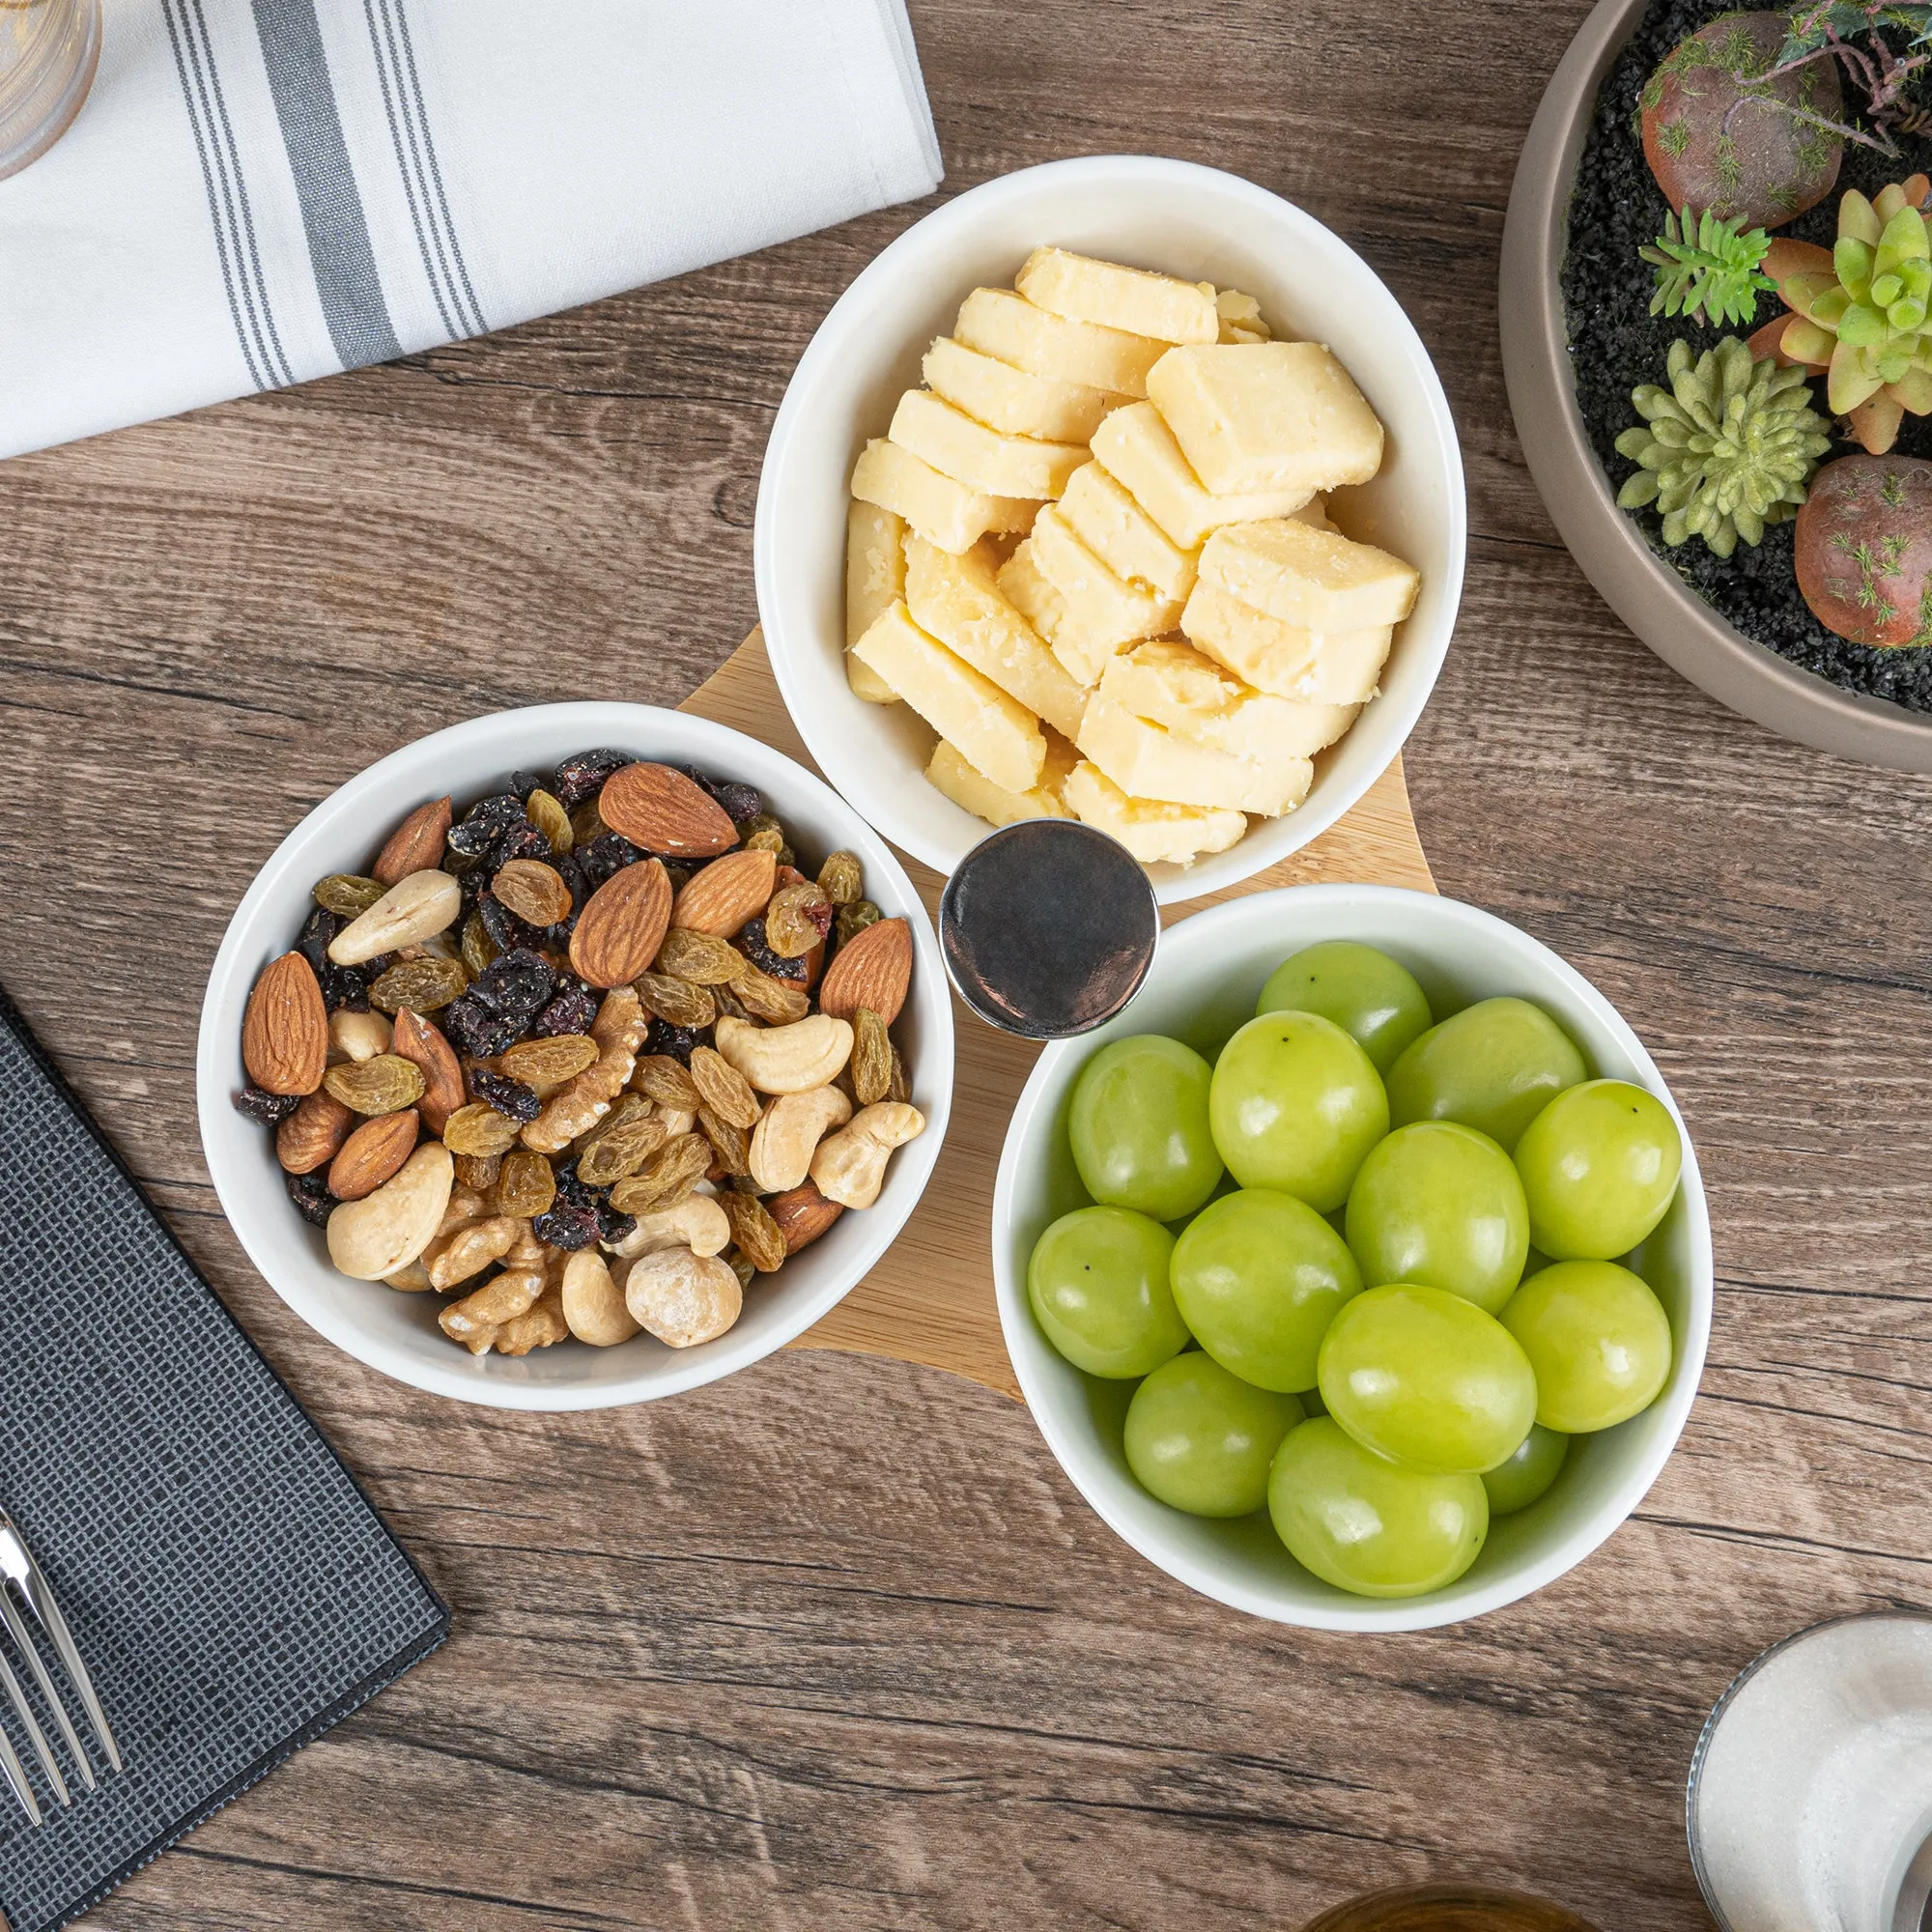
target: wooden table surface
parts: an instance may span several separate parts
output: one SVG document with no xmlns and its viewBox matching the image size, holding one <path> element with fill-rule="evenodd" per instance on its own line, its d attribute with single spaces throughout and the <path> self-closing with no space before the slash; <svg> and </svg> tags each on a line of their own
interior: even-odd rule
<svg viewBox="0 0 1932 1932">
<path fill-rule="evenodd" d="M 533 1927 L 1292 1927 L 1355 1889 L 1465 1873 L 1548 1891 L 1616 1932 L 1707 1925 L 1684 1851 L 1682 1781 L 1706 1709 L 1754 1651 L 1819 1616 L 1926 1600 L 1931 1176 L 1925 1101 L 1932 923 L 1922 884 L 1932 785 L 1788 746 L 1716 707 L 1622 631 L 1563 552 L 1527 478 L 1507 412 L 1495 333 L 1496 256 L 1515 151 L 1585 0 L 1458 0 L 1423 14 L 1388 0 L 913 2 L 952 192 L 1016 166 L 1077 153 L 1149 149 L 1228 166 L 1299 202 L 1360 247 L 1409 309 L 1441 368 L 1464 440 L 1473 535 L 1461 631 L 1406 760 L 1418 819 L 1441 888 L 1522 923 L 1595 979 L 1649 1043 L 1685 1106 L 1710 1185 L 1719 1281 L 1710 1366 L 1679 1452 L 1633 1520 L 1587 1563 L 1531 1600 L 1456 1631 L 1372 1640 L 1265 1627 L 1194 1597 L 1128 1552 L 1080 1502 L 1018 1406 L 939 1373 L 840 1354 L 790 1354 L 672 1404 L 585 1416 L 518 1418 L 419 1397 L 339 1355 L 286 1312 L 244 1262 L 214 1205 L 193 1128 L 192 1043 L 205 975 L 228 916 L 257 867 L 305 810 L 374 758 L 430 729 L 500 707 L 583 696 L 679 700 L 752 625 L 752 511 L 764 439 L 792 363 L 835 297 L 916 207 L 474 343 L 0 467 L 0 976 L 230 1304 L 358 1472 L 456 1609 L 450 1646 L 132 1881 L 89 1925 L 496 1932 Z"/>
</svg>

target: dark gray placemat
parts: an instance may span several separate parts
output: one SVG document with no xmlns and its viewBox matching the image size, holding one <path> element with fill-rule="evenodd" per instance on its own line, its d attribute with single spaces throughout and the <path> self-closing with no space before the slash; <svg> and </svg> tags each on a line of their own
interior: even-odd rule
<svg viewBox="0 0 1932 1932">
<path fill-rule="evenodd" d="M 14 1515 L 66 1609 L 128 1764 L 92 1794 L 81 1791 L 36 1832 L 0 1788 L 0 1908 L 15 1932 L 46 1932 L 83 1912 L 157 1852 L 440 1643 L 449 1614 L 312 1424 L 198 1274 L 78 1107 L 0 992 L 0 1501 Z"/>
</svg>

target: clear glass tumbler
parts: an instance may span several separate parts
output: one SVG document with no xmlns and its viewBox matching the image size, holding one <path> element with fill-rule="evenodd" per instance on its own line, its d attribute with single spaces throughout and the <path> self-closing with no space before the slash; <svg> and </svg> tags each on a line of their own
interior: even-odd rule
<svg viewBox="0 0 1932 1932">
<path fill-rule="evenodd" d="M 0 0 L 0 179 L 17 172 L 45 153 L 77 116 L 94 79 L 101 40 L 101 0 Z"/>
<path fill-rule="evenodd" d="M 1804 1630 L 1762 1655 L 1744 1670 L 1713 1711 L 1692 1759 L 1687 1807 L 1691 1861 L 1711 1911 L 1724 1932 L 1920 1932 L 1932 1919 L 1932 1616 L 1888 1611 L 1839 1618 Z"/>
</svg>

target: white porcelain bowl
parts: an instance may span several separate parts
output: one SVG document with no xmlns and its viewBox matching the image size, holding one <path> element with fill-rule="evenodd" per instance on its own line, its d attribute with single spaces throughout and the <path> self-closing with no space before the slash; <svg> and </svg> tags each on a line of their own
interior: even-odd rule
<svg viewBox="0 0 1932 1932">
<path fill-rule="evenodd" d="M 1463 477 L 1454 422 L 1429 355 L 1404 311 L 1370 267 L 1337 236 L 1301 210 L 1241 178 L 1194 164 L 1145 156 L 1102 156 L 1051 163 L 1006 176 L 965 193 L 917 223 L 864 270 L 826 317 L 794 373 L 772 431 L 761 477 L 754 540 L 757 601 L 772 663 L 792 717 L 825 775 L 888 838 L 944 875 L 990 830 L 923 781 L 932 732 L 903 706 L 871 706 L 851 695 L 844 671 L 844 532 L 850 470 L 866 440 L 884 435 L 898 394 L 921 382 L 921 357 L 976 285 L 1009 285 L 1031 248 L 1046 242 L 1253 293 L 1277 332 L 1328 342 L 1363 390 L 1389 432 L 1385 465 L 1371 485 L 1336 494 L 1332 515 L 1348 534 L 1382 545 L 1421 568 L 1422 595 L 1397 639 L 1378 698 L 1340 744 L 1321 757 L 1307 800 L 1284 818 L 1260 821 L 1236 846 L 1189 867 L 1150 867 L 1163 903 L 1213 893 L 1272 865 L 1325 831 L 1362 796 L 1404 744 L 1435 684 L 1454 626 L 1462 586 L 1466 535 Z"/>
<path fill-rule="evenodd" d="M 220 1202 L 250 1259 L 279 1295 L 315 1329 L 364 1363 L 424 1390 L 484 1405 L 524 1409 L 581 1409 L 650 1400 L 702 1384 L 754 1362 L 810 1327 L 862 1280 L 897 1236 L 928 1180 L 946 1132 L 952 1080 L 953 1046 L 950 993 L 928 918 L 895 856 L 831 788 L 769 747 L 717 724 L 670 711 L 622 703 L 580 702 L 504 712 L 457 725 L 404 747 L 343 786 L 308 814 L 270 859 L 238 908 L 213 963 L 196 1050 L 199 1118 L 208 1165 Z M 239 1046 L 245 1000 L 263 965 L 291 948 L 312 906 L 313 882 L 334 871 L 361 871 L 406 810 L 446 792 L 460 805 L 496 790 L 515 768 L 544 769 L 591 747 L 610 747 L 756 785 L 805 852 L 855 851 L 864 863 L 867 894 L 887 915 L 908 918 L 916 946 L 911 993 L 895 1029 L 926 1132 L 895 1154 L 885 1188 L 872 1208 L 845 1213 L 822 1238 L 750 1290 L 741 1321 L 717 1342 L 676 1351 L 647 1336 L 606 1350 L 568 1341 L 521 1358 L 472 1357 L 437 1329 L 440 1297 L 346 1279 L 329 1264 L 322 1233 L 302 1222 L 287 1196 L 269 1132 L 236 1113 L 230 1097 L 245 1082 Z"/>
<path fill-rule="evenodd" d="M 1380 886 L 1311 886 L 1251 895 L 1194 915 L 1165 932 L 1149 980 L 1123 1014 L 1092 1036 L 1047 1047 L 1020 1097 L 1005 1145 L 994 1199 L 994 1265 L 1004 1336 L 1027 1402 L 1052 1451 L 1088 1502 L 1138 1552 L 1190 1587 L 1240 1610 L 1300 1627 L 1382 1632 L 1433 1627 L 1479 1615 L 1531 1593 L 1581 1561 L 1626 1519 L 1655 1480 L 1679 1437 L 1701 1375 L 1712 1317 L 1713 1266 L 1706 1201 L 1687 1130 L 1679 1196 L 1634 1262 L 1669 1313 L 1674 1344 L 1671 1377 L 1653 1406 L 1615 1429 L 1575 1438 L 1564 1471 L 1548 1494 L 1525 1511 L 1495 1519 L 1477 1563 L 1453 1585 L 1415 1599 L 1379 1601 L 1350 1595 L 1315 1577 L 1288 1555 L 1264 1515 L 1225 1523 L 1188 1516 L 1159 1503 L 1133 1480 L 1122 1452 L 1122 1420 L 1134 1384 L 1088 1378 L 1053 1350 L 1033 1318 L 1026 1292 L 1027 1261 L 1037 1236 L 1058 1215 L 1087 1203 L 1067 1148 L 1065 1122 L 1073 1082 L 1092 1054 L 1113 1037 L 1148 1033 L 1173 1034 L 1208 1055 L 1252 1015 L 1264 980 L 1287 955 L 1318 941 L 1351 938 L 1381 949 L 1407 966 L 1424 987 L 1438 1019 L 1482 998 L 1516 994 L 1543 1006 L 1577 1043 L 1596 1075 L 1630 1080 L 1654 1092 L 1684 1123 L 1659 1071 L 1635 1036 L 1601 993 L 1547 947 L 1489 914 L 1455 901 Z"/>
</svg>

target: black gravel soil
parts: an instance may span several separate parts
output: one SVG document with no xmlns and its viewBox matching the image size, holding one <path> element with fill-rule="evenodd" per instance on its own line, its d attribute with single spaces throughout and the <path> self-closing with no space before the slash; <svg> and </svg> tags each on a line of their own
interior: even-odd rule
<svg viewBox="0 0 1932 1932">
<path fill-rule="evenodd" d="M 1654 276 L 1636 251 L 1660 234 L 1667 205 L 1649 169 L 1633 126 L 1639 93 L 1652 69 L 1679 41 L 1728 7 L 1720 0 L 1656 0 L 1605 83 L 1577 173 L 1562 283 L 1578 407 L 1614 490 L 1636 467 L 1613 448 L 1617 435 L 1639 420 L 1629 399 L 1637 384 L 1662 382 L 1668 346 L 1682 335 L 1699 355 L 1728 331 L 1744 335 L 1783 310 L 1775 295 L 1761 295 L 1755 323 L 1727 330 L 1648 314 Z M 1774 526 L 1755 549 L 1741 543 L 1729 560 L 1717 559 L 1696 537 L 1673 551 L 1662 546 L 1659 516 L 1644 509 L 1634 514 L 1659 556 L 1743 634 L 1846 689 L 1932 713 L 1932 648 L 1876 648 L 1850 643 L 1822 628 L 1804 602 L 1795 581 L 1793 525 Z M 1778 232 L 1830 246 L 1836 234 L 1836 205 L 1844 189 L 1856 187 L 1868 194 L 1918 170 L 1932 172 L 1932 141 L 1907 138 L 1898 161 L 1848 143 L 1837 185 L 1822 204 Z M 1901 453 L 1932 457 L 1932 419 L 1907 415 L 1896 446 Z M 1840 420 L 1833 455 L 1860 449 Z M 1821 381 L 1813 384 L 1814 407 L 1825 410 Z"/>
</svg>

